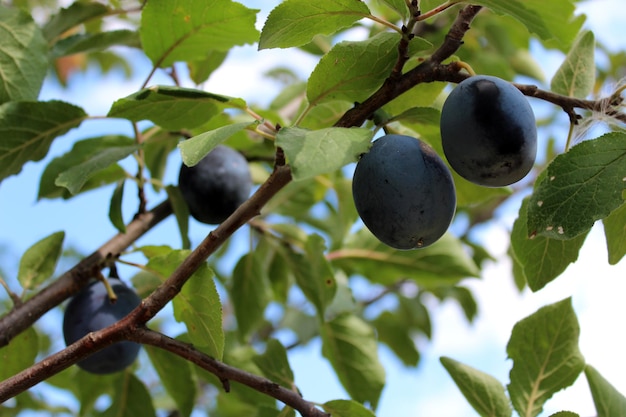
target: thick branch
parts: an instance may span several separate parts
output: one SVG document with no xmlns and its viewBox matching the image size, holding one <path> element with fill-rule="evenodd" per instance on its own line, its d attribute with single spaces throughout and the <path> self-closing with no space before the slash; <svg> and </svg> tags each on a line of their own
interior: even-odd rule
<svg viewBox="0 0 626 417">
<path fill-rule="evenodd" d="M 329 415 L 316 407 L 313 403 L 304 400 L 298 392 L 287 389 L 269 380 L 228 365 L 208 356 L 189 345 L 176 340 L 154 331 L 144 328 L 140 328 L 132 334 L 130 339 L 139 343 L 151 345 L 168 351 L 190 361 L 218 377 L 222 381 L 235 381 L 276 399 L 296 410 L 304 417 L 329 417 Z"/>
<path fill-rule="evenodd" d="M 277 153 L 277 164 L 273 172 L 257 191 L 228 218 L 206 237 L 202 243 L 192 252 L 164 283 L 157 288 L 153 293 L 143 300 L 140 305 L 127 316 L 113 325 L 88 335 L 65 349 L 49 357 L 16 375 L 0 383 L 0 403 L 24 391 L 73 364 L 88 355 L 116 341 L 130 338 L 133 333 L 144 327 L 145 323 L 153 317 L 171 300 L 179 293 L 185 283 L 201 264 L 237 230 L 249 220 L 259 214 L 262 207 L 291 180 L 291 170 L 284 162 L 284 157 L 280 148 Z M 71 274 L 63 281 L 72 280 Z M 67 282 L 61 289 L 69 287 Z M 103 260 L 108 252 L 104 252 Z"/>
<path fill-rule="evenodd" d="M 0 319 L 0 347 L 7 345 L 11 339 L 29 327 L 45 313 L 79 291 L 98 270 L 102 268 L 104 263 L 108 257 L 115 257 L 153 227 L 171 214 L 172 210 L 169 202 L 165 201 L 150 211 L 140 215 L 127 225 L 126 233 L 116 235 L 90 255 L 84 259 L 30 299 L 17 306 Z"/>
</svg>

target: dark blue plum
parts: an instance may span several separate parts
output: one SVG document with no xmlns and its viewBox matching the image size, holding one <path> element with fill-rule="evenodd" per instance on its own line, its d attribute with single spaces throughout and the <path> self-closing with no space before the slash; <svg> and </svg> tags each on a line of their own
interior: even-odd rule
<svg viewBox="0 0 626 417">
<path fill-rule="evenodd" d="M 240 153 L 233 149 L 219 144 L 195 166 L 189 167 L 182 164 L 179 175 L 179 187 L 193 217 L 200 222 L 207 224 L 219 224 L 231 215 L 249 196 L 252 186 L 251 176 L 247 161 Z"/>
<path fill-rule="evenodd" d="M 118 279 L 112 277 L 109 282 L 117 297 L 115 303 L 111 302 L 104 285 L 101 281 L 95 281 L 84 288 L 71 299 L 64 313 L 63 330 L 65 342 L 68 346 L 91 332 L 95 332 L 115 323 L 124 317 L 140 304 L 140 299 L 134 291 Z M 136 358 L 140 349 L 140 344 L 126 341 L 116 343 L 98 351 L 77 363 L 78 366 L 88 372 L 96 374 L 107 374 L 123 370 L 131 364 Z"/>
<path fill-rule="evenodd" d="M 537 134 L 534 113 L 525 96 L 514 86 L 508 82 L 493 76 L 473 76 L 461 82 L 450 94 L 443 105 L 440 123 L 442 142 L 444 153 L 451 167 L 462 177 L 479 185 L 493 187 L 506 186 L 521 180 L 532 168 L 535 162 L 537 145 Z"/>
<path fill-rule="evenodd" d="M 430 146 L 415 138 L 408 136 L 390 134 L 375 140 L 369 151 L 362 155 L 356 166 L 352 186 L 354 202 L 359 215 L 368 229 L 382 242 L 393 248 L 405 250 L 426 247 L 438 240 L 448 229 L 456 209 L 456 194 L 453 180 L 449 170 L 442 160 Z"/>
</svg>

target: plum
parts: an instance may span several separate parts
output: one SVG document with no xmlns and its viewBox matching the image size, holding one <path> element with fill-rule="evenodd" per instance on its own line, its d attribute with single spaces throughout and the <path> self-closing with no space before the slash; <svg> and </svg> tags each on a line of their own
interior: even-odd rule
<svg viewBox="0 0 626 417">
<path fill-rule="evenodd" d="M 83 289 L 71 299 L 64 313 L 63 330 L 65 342 L 68 346 L 89 333 L 97 331 L 115 323 L 132 311 L 141 301 L 137 294 L 117 278 L 111 278 L 109 282 L 117 297 L 116 302 L 111 302 L 105 286 L 101 281 L 95 280 Z M 123 370 L 131 364 L 136 358 L 140 349 L 140 344 L 128 341 L 121 341 L 106 347 L 96 352 L 76 364 L 87 372 L 98 374 L 107 374 Z"/>
<path fill-rule="evenodd" d="M 179 187 L 193 217 L 200 222 L 207 224 L 219 224 L 231 215 L 249 196 L 252 186 L 251 176 L 247 161 L 242 154 L 233 149 L 223 145 L 218 145 L 196 165 L 189 167 L 182 164 L 179 175 Z"/>
<path fill-rule="evenodd" d="M 491 187 L 505 186 L 517 182 L 527 175 L 535 162 L 537 146 L 537 134 L 534 113 L 525 96 L 512 84 L 497 77 L 480 75 L 468 78 L 461 82 L 448 96 L 442 108 L 440 123 L 442 144 L 445 156 L 451 167 L 462 177 L 476 184 Z"/>
<path fill-rule="evenodd" d="M 361 156 L 354 171 L 352 187 L 353 197 L 357 211 L 367 228 L 382 242 L 391 247 L 403 250 L 426 247 L 438 240 L 448 229 L 456 210 L 456 193 L 451 173 L 443 161 L 431 147 L 418 139 L 409 136 L 389 134 L 375 140 L 369 151 Z"/>
</svg>

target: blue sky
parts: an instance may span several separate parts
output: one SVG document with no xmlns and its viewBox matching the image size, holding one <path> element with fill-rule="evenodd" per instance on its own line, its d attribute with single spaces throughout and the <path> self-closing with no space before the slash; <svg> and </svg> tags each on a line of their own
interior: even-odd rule
<svg viewBox="0 0 626 417">
<path fill-rule="evenodd" d="M 614 267 L 608 266 L 602 231 L 596 227 L 585 243 L 579 259 L 564 275 L 537 294 L 516 292 L 512 284 L 510 263 L 505 252 L 508 245 L 508 232 L 516 215 L 518 199 L 502 210 L 498 221 L 481 232 L 484 240 L 499 261 L 488 266 L 481 280 L 468 280 L 465 284 L 473 289 L 480 301 L 480 316 L 474 325 L 468 327 L 457 305 L 432 303 L 435 333 L 432 342 L 418 341 L 423 358 L 417 369 L 406 369 L 383 347 L 380 352 L 387 374 L 387 384 L 377 413 L 379 417 L 402 415 L 453 417 L 475 415 L 438 361 L 441 355 L 449 356 L 492 374 L 502 382 L 507 383 L 510 364 L 506 359 L 505 347 L 513 324 L 544 305 L 572 295 L 581 325 L 581 349 L 587 360 L 621 391 L 626 392 L 623 358 L 626 342 L 612 327 L 616 317 L 626 317 L 626 309 L 621 298 L 626 291 L 626 261 Z M 20 254 L 34 242 L 58 230 L 66 230 L 66 243 L 88 254 L 116 233 L 108 221 L 108 202 L 112 188 L 87 193 L 68 202 L 53 200 L 36 201 L 37 186 L 42 170 L 51 158 L 69 150 L 74 140 L 96 135 L 102 131 L 131 134 L 130 125 L 124 121 L 101 120 L 87 122 L 54 143 L 47 158 L 43 162 L 26 164 L 21 174 L 4 180 L 0 185 L 0 244 L 7 248 L 0 256 L 0 263 L 10 275 L 15 273 Z M 253 102 L 265 103 L 276 94 L 277 85 L 261 76 L 263 70 L 271 68 L 284 57 L 284 50 L 257 51 L 254 47 L 240 48 L 204 87 L 209 91 L 244 98 Z M 137 77 L 127 81 L 116 71 L 102 80 L 95 70 L 76 76 L 67 91 L 50 81 L 45 82 L 41 100 L 55 98 L 82 105 L 90 115 L 105 115 L 113 100 L 135 92 L 148 70 L 148 61 L 139 59 L 135 63 Z M 313 342 L 308 345 L 294 350 L 290 358 L 299 386 L 306 399 L 322 402 L 347 396 L 336 379 L 330 366 L 320 355 L 320 343 Z M 625 49 L 626 39 L 621 35 L 626 16 L 622 0 L 593 0 L 583 4 L 581 10 L 588 14 L 588 27 L 613 50 Z M 585 380 L 581 378 L 572 388 L 556 395 L 542 415 L 566 408 L 587 416 L 595 413 Z M 179 246 L 181 240 L 171 217 L 151 232 L 145 240 Z M 548 78 L 552 75 L 562 60 L 562 54 L 536 51 Z M 303 54 L 289 60 L 288 65 L 305 78 L 315 63 L 311 57 Z M 211 228 L 192 221 L 191 238 L 197 244 Z M 135 204 L 133 187 L 126 187 L 125 214 L 127 219 L 132 215 Z M 175 184 L 180 158 L 174 154 L 166 178 Z M 266 12 L 275 1 L 241 1 L 250 7 L 262 8 Z M 170 82 L 158 73 L 152 84 Z M 53 327 L 58 317 L 49 316 L 44 323 Z M 151 202 L 155 204 L 161 199 L 151 196 Z M 567 135 L 567 126 L 563 125 L 562 135 Z"/>
</svg>

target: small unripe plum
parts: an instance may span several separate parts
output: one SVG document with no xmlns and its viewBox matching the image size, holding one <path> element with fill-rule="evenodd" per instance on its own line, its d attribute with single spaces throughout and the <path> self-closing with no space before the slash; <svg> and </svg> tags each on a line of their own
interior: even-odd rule
<svg viewBox="0 0 626 417">
<path fill-rule="evenodd" d="M 242 154 L 231 148 L 219 144 L 195 166 L 189 167 L 182 164 L 179 175 L 179 187 L 193 217 L 200 222 L 208 224 L 219 224 L 231 215 L 249 196 L 252 186 L 251 176 L 247 161 Z"/>
<path fill-rule="evenodd" d="M 531 169 L 535 163 L 537 144 L 537 134 L 534 113 L 525 96 L 512 84 L 497 77 L 480 75 L 468 78 L 461 82 L 450 94 L 443 105 L 440 122 L 441 136 L 444 153 L 450 165 L 460 176 L 478 185 L 494 187 L 510 185 L 522 179 Z"/>
<path fill-rule="evenodd" d="M 115 302 L 111 301 L 104 284 L 100 281 L 95 281 L 84 288 L 71 299 L 64 313 L 63 328 L 65 342 L 68 346 L 91 332 L 95 332 L 115 323 L 124 317 L 140 304 L 140 299 L 134 291 L 118 279 L 113 278 L 108 281 L 117 297 Z M 96 352 L 76 364 L 87 372 L 97 374 L 107 374 L 123 370 L 133 362 L 138 355 L 140 344 L 128 341 L 121 341 Z"/>
<path fill-rule="evenodd" d="M 357 211 L 367 228 L 382 242 L 394 248 L 404 250 L 425 247 L 437 241 L 448 229 L 456 210 L 456 194 L 453 180 L 449 170 L 442 160 L 430 146 L 418 139 L 409 136 L 389 134 L 375 140 L 369 151 L 361 156 L 356 166 L 352 183 L 353 197 Z"/>
</svg>

